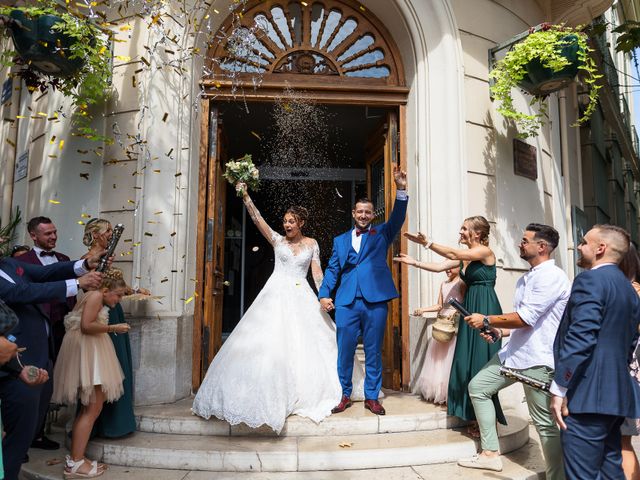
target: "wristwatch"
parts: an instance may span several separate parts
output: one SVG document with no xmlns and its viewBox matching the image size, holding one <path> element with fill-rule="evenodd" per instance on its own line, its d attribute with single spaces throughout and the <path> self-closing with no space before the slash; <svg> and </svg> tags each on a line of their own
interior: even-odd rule
<svg viewBox="0 0 640 480">
<path fill-rule="evenodd" d="M 488 316 L 484 316 L 483 319 L 483 328 L 485 329 L 489 329 L 491 324 Z"/>
</svg>

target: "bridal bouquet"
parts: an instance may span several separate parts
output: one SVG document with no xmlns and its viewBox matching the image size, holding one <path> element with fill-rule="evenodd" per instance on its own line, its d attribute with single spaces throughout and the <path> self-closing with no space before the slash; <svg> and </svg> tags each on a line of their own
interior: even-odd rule
<svg viewBox="0 0 640 480">
<path fill-rule="evenodd" d="M 252 162 L 252 158 L 250 154 L 246 154 L 246 155 L 236 160 L 230 161 L 226 163 L 224 176 L 229 182 L 235 186 L 240 182 L 246 184 L 247 188 L 254 190 L 257 190 L 259 186 L 259 171 Z M 242 192 L 238 190 L 238 196 L 242 196 Z"/>
</svg>

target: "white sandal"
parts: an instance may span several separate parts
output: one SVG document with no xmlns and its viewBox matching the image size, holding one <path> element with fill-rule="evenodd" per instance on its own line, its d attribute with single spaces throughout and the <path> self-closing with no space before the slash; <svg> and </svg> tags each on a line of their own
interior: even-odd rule
<svg viewBox="0 0 640 480">
<path fill-rule="evenodd" d="M 78 472 L 79 468 L 85 463 L 85 458 L 78 461 L 73 461 L 70 456 L 66 456 L 65 461 L 65 467 L 63 475 L 66 480 L 76 479 L 93 478 L 103 475 L 105 471 L 104 469 L 99 469 L 97 461 L 90 462 L 91 468 L 89 472 L 85 473 Z"/>
</svg>

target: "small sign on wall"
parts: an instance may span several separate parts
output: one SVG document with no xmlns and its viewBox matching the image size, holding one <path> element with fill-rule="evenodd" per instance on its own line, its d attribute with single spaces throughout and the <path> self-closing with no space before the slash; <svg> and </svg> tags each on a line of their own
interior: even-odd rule
<svg viewBox="0 0 640 480">
<path fill-rule="evenodd" d="M 518 139 L 514 139 L 514 174 L 516 175 L 525 177 L 535 181 L 538 177 L 537 166 L 537 151 L 536 147 Z"/>
<path fill-rule="evenodd" d="M 28 169 L 28 151 L 25 151 L 18 157 L 15 166 L 14 183 L 26 177 Z"/>
<path fill-rule="evenodd" d="M 13 81 L 11 77 L 3 83 L 0 103 L 3 104 L 7 103 L 11 98 L 12 96 L 13 85 Z"/>
</svg>

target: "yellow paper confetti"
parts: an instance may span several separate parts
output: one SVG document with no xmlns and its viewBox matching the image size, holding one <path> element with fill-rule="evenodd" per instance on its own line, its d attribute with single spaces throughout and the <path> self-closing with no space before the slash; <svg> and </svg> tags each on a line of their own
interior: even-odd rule
<svg viewBox="0 0 640 480">
<path fill-rule="evenodd" d="M 59 149 L 62 150 L 65 142 L 64 140 L 60 140 L 59 145 Z"/>
<path fill-rule="evenodd" d="M 57 205 L 61 204 L 61 202 L 56 200 L 49 199 L 48 202 L 52 204 Z"/>
<path fill-rule="evenodd" d="M 194 296 L 192 296 L 190 297 L 185 301 L 185 305 L 190 303 L 192 300 L 193 302 Z"/>
<path fill-rule="evenodd" d="M 119 55 L 115 57 L 117 58 L 115 59 L 125 62 L 127 62 L 131 60 L 131 57 L 129 56 L 125 56 Z"/>
<path fill-rule="evenodd" d="M 84 213 L 82 213 L 81 216 L 83 218 L 91 218 L 91 215 Z"/>
<path fill-rule="evenodd" d="M 80 225 L 85 225 L 85 222 L 84 222 L 80 220 L 79 220 L 76 222 Z"/>
</svg>

